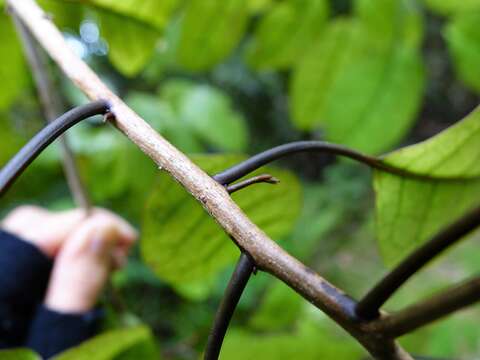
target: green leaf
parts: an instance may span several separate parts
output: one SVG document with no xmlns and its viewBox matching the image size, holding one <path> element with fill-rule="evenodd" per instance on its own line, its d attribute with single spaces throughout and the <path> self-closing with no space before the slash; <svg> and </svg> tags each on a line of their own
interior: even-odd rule
<svg viewBox="0 0 480 360">
<path fill-rule="evenodd" d="M 247 144 L 247 133 L 246 122 L 242 115 L 234 110 L 233 105 L 229 97 L 220 90 L 208 85 L 200 85 L 190 81 L 182 80 L 170 80 L 161 87 L 160 98 L 170 105 L 177 122 L 170 127 L 181 127 L 190 133 L 193 133 L 199 141 L 214 147 L 218 149 L 230 151 L 240 151 L 244 150 Z"/>
<path fill-rule="evenodd" d="M 422 180 L 397 176 L 377 171 L 375 173 L 376 206 L 377 218 L 377 235 L 383 257 L 388 264 L 394 264 L 441 229 L 454 221 L 473 207 L 480 204 L 480 166 L 478 162 L 480 155 L 480 111 L 477 109 L 462 121 L 434 137 L 422 143 L 402 149 L 387 156 L 385 161 L 414 173 L 430 176 L 431 179 Z"/>
<path fill-rule="evenodd" d="M 0 168 L 4 166 L 10 159 L 24 144 L 26 140 L 23 136 L 16 132 L 6 115 L 0 113 L 0 133 L 2 137 L 2 141 L 0 143 Z"/>
<path fill-rule="evenodd" d="M 28 349 L 13 349 L 9 350 L 1 350 L 0 353 L 0 360 L 39 360 L 41 359 L 39 355 Z"/>
<path fill-rule="evenodd" d="M 274 2 L 274 0 L 247 0 L 247 6 L 250 12 L 253 14 L 261 13 L 262 11 L 266 11 Z"/>
<path fill-rule="evenodd" d="M 356 58 L 366 48 L 365 44 L 368 40 L 365 30 L 358 23 L 344 18 L 331 22 L 319 40 L 305 56 L 294 70 L 291 87 L 292 115 L 294 123 L 301 130 L 311 130 L 321 121 L 322 115 L 325 111 L 327 104 L 333 100 L 327 91 L 335 82 L 338 75 L 352 63 L 352 59 Z"/>
<path fill-rule="evenodd" d="M 156 43 L 160 36 L 160 32 L 155 28 L 149 25 L 128 17 L 105 11 L 98 11 L 97 15 L 101 27 L 102 35 L 107 40 L 109 47 L 108 56 L 113 65 L 123 74 L 127 76 L 133 76 L 139 73 L 145 66 L 150 59 L 154 52 Z"/>
<path fill-rule="evenodd" d="M 331 23 L 317 44 L 305 56 L 295 69 L 291 86 L 292 115 L 295 126 L 303 130 L 312 130 L 323 124 L 325 130 L 325 135 L 328 140 L 344 144 L 366 152 L 375 153 L 385 150 L 395 144 L 410 129 L 419 108 L 423 91 L 424 77 L 423 65 L 418 50 L 406 46 L 385 48 L 384 39 L 377 39 L 370 36 L 370 32 L 358 21 L 341 19 Z"/>
<path fill-rule="evenodd" d="M 166 99 L 161 98 L 158 96 L 140 92 L 130 92 L 126 100 L 127 104 L 131 107 L 155 129 L 174 145 L 185 152 L 200 152 L 205 150 L 196 136 L 193 130 L 179 118 L 178 111 L 173 103 L 169 103 Z"/>
<path fill-rule="evenodd" d="M 473 312 L 473 308 L 469 310 L 443 320 L 431 328 L 428 338 L 424 340 L 425 352 L 432 356 L 439 357 L 458 358 L 459 354 L 462 354 L 461 358 L 468 359 L 473 359 L 477 357 L 478 351 L 478 339 L 480 335 L 480 331 L 478 325 L 478 313 Z"/>
<path fill-rule="evenodd" d="M 360 20 L 364 25 L 371 36 L 384 43 L 387 48 L 393 45 L 397 46 L 406 46 L 416 48 L 420 47 L 423 37 L 423 26 L 422 17 L 416 1 L 412 0 L 356 0 L 355 5 L 355 12 Z"/>
<path fill-rule="evenodd" d="M 177 56 L 179 63 L 188 70 L 197 71 L 203 71 L 208 69 L 221 62 L 233 51 L 240 41 L 246 29 L 248 18 L 248 8 L 243 0 L 191 0 L 188 4 L 182 26 L 181 35 Z"/>
<path fill-rule="evenodd" d="M 166 174 L 159 175 L 157 185 L 149 196 L 143 218 L 143 236 L 141 247 L 143 258 L 159 277 L 171 283 L 176 284 L 195 281 L 208 278 L 238 258 L 238 250 L 229 238 L 194 198 Z M 268 168 L 261 171 L 269 173 L 280 179 L 281 183 L 277 185 L 258 184 L 238 192 L 233 198 L 252 220 L 275 240 L 287 234 L 292 228 L 299 212 L 301 195 L 300 186 L 296 178 L 288 171 Z M 193 157 L 194 161 L 211 175 L 240 161 L 244 157 L 233 155 L 203 155 Z"/>
<path fill-rule="evenodd" d="M 2 59 L 2 63 L 0 67 L 0 110 L 8 108 L 12 103 L 20 94 L 24 90 L 27 83 L 27 71 L 25 65 L 22 51 L 10 18 L 3 14 L 0 14 L 0 58 Z"/>
<path fill-rule="evenodd" d="M 250 318 L 249 325 L 257 330 L 280 330 L 292 325 L 297 318 L 305 301 L 294 291 L 282 282 L 274 282 L 271 286 L 267 288 L 266 293 L 254 315 Z"/>
<path fill-rule="evenodd" d="M 120 1 L 114 0 L 89 0 L 86 2 L 128 18 L 134 19 L 138 21 L 155 27 L 159 30 L 163 29 L 169 20 L 170 16 L 179 4 L 180 0 L 144 0 L 140 1 L 136 0 L 124 0 Z M 123 27 L 120 27 L 116 30 L 122 30 L 119 32 L 123 32 Z"/>
<path fill-rule="evenodd" d="M 177 67 L 176 60 L 176 54 L 180 36 L 180 28 L 181 22 L 179 17 L 175 17 L 168 25 L 165 29 L 161 40 L 155 48 L 155 51 L 147 66 L 142 74 L 142 78 L 150 85 L 154 86 L 160 83 L 164 78 L 165 73 L 170 70 L 175 71 Z"/>
<path fill-rule="evenodd" d="M 454 61 L 455 68 L 458 75 L 465 84 L 478 93 L 480 93 L 480 68 L 478 65 L 480 62 L 480 5 L 477 11 L 468 12 L 456 15 L 446 28 L 445 35 L 450 53 Z"/>
<path fill-rule="evenodd" d="M 419 144 L 403 148 L 388 155 L 384 160 L 388 163 L 406 169 L 411 172 L 424 175 L 441 178 L 455 178 L 459 179 L 480 177 L 480 167 L 476 160 L 480 155 L 480 147 L 477 146 L 480 138 L 480 108 L 477 108 L 463 120 L 432 138 Z"/>
<path fill-rule="evenodd" d="M 74 31 L 78 31 L 79 26 L 84 14 L 84 9 L 83 5 L 79 2 L 66 1 L 50 0 L 39 0 L 38 3 L 41 8 L 49 15 L 57 26 L 62 29 L 70 29 Z"/>
<path fill-rule="evenodd" d="M 170 80 L 161 86 L 160 97 L 140 92 L 131 92 L 127 98 L 127 103 L 143 117 L 158 131 L 174 144 L 187 152 L 200 152 L 205 151 L 207 145 L 221 150 L 238 151 L 244 150 L 247 144 L 247 133 L 246 122 L 242 115 L 233 109 L 233 105 L 229 97 L 219 90 L 207 85 L 199 85 L 193 82 L 184 80 Z"/>
<path fill-rule="evenodd" d="M 266 334 L 261 334 L 243 331 L 238 329 L 232 329 L 227 334 L 222 350 L 222 355 L 225 359 L 234 360 L 252 360 L 256 359 L 273 360 L 308 359 L 325 359 L 348 360 L 356 360 L 360 358 L 361 351 L 351 342 L 345 341 L 320 330 L 302 331 L 294 333 Z"/>
<path fill-rule="evenodd" d="M 88 360 L 92 359 L 99 360 L 122 359 L 159 359 L 159 353 L 150 330 L 144 326 L 128 328 L 110 331 L 99 335 L 83 343 L 76 347 L 66 351 L 60 354 L 53 359 L 57 360 Z M 135 357 L 140 354 L 143 357 Z"/>
<path fill-rule="evenodd" d="M 120 194 L 126 190 L 128 180 L 123 175 L 122 169 L 125 167 L 121 162 L 125 147 L 130 143 L 122 135 L 105 128 L 94 128 L 86 124 L 82 124 L 69 131 L 69 139 L 78 158 L 79 167 L 82 177 L 85 182 L 91 196 L 97 203 L 114 197 Z M 136 166 L 138 163 L 133 163 L 128 167 Z"/>
<path fill-rule="evenodd" d="M 474 11 L 480 9 L 480 0 L 464 0 L 460 1 L 456 0 L 422 0 L 428 8 L 437 13 L 444 15 L 448 15 L 456 13 Z"/>
<path fill-rule="evenodd" d="M 217 148 L 228 151 L 238 151 L 245 150 L 247 143 L 247 131 L 244 117 L 233 110 L 233 105 L 228 97 L 219 90 L 207 85 L 192 87 L 183 99 L 180 114 L 181 118 L 200 136 L 208 143 Z"/>
<path fill-rule="evenodd" d="M 137 221 L 140 217 L 149 190 L 152 186 L 158 169 L 154 162 L 127 139 L 118 132 L 113 132 L 111 128 L 105 128 L 92 127 L 85 124 L 81 124 L 70 131 L 70 142 L 77 155 L 81 176 L 85 183 L 94 202 L 99 205 L 113 207 L 124 215 L 128 215 L 131 220 Z"/>
<path fill-rule="evenodd" d="M 159 93 L 160 97 L 171 105 L 175 112 L 180 112 L 183 106 L 183 102 L 185 98 L 191 90 L 195 85 L 195 83 L 191 81 L 182 79 L 174 79 L 164 83 L 161 87 Z"/>
<path fill-rule="evenodd" d="M 324 0 L 290 0 L 282 2 L 276 3 L 274 7 L 263 17 L 255 32 L 254 36 L 247 50 L 247 61 L 253 68 L 260 69 L 280 69 L 288 67 L 298 61 L 322 31 L 323 27 L 328 15 L 328 3 Z"/>
</svg>

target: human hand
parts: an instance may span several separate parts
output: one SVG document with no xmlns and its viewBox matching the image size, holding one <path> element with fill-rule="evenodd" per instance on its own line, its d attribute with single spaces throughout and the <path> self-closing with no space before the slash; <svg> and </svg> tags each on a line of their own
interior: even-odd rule
<svg viewBox="0 0 480 360">
<path fill-rule="evenodd" d="M 98 297 L 104 286 L 112 269 L 122 265 L 125 261 L 129 250 L 138 237 L 137 232 L 125 221 L 116 215 L 106 210 L 96 209 L 79 225 L 73 231 L 68 237 L 57 255 L 45 299 L 45 305 L 52 310 L 69 313 L 81 313 L 91 310 L 97 301 Z"/>
<path fill-rule="evenodd" d="M 86 217 L 86 212 L 79 209 L 61 212 L 52 212 L 36 206 L 20 206 L 7 215 L 0 225 L 5 230 L 34 245 L 47 256 L 51 258 L 55 256 L 66 239 L 70 234 Z"/>
</svg>

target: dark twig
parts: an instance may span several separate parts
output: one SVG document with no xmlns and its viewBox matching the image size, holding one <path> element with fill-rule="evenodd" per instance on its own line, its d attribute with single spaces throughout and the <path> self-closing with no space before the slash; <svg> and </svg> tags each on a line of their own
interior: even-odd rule
<svg viewBox="0 0 480 360">
<path fill-rule="evenodd" d="M 349 158 L 365 164 L 373 168 L 381 170 L 401 176 L 405 176 L 417 178 L 429 178 L 429 177 L 413 173 L 397 168 L 386 163 L 380 159 L 375 157 L 366 155 L 343 146 L 320 141 L 299 141 L 278 146 L 258 154 L 214 176 L 214 179 L 220 183 L 226 185 L 273 161 L 285 156 L 301 152 L 319 152 L 345 156 Z"/>
<path fill-rule="evenodd" d="M 5 166 L 0 172 L 0 197 L 4 195 L 7 190 L 33 160 L 50 144 L 57 138 L 67 130 L 82 120 L 94 115 L 100 114 L 104 114 L 108 111 L 109 107 L 108 103 L 104 101 L 97 101 L 85 105 L 79 106 L 69 111 L 46 126 L 29 141 Z"/>
<path fill-rule="evenodd" d="M 30 32 L 13 11 L 11 15 L 23 46 L 25 55 L 30 66 L 44 114 L 49 122 L 52 121 L 63 113 L 64 107 L 60 100 L 52 78 L 50 74 L 45 56 L 38 47 L 35 40 Z M 88 211 L 91 206 L 90 199 L 80 176 L 73 152 L 71 151 L 66 134 L 60 137 L 59 142 L 62 153 L 62 162 L 66 179 L 75 202 L 78 206 Z"/>
<path fill-rule="evenodd" d="M 231 194 L 237 191 L 247 187 L 253 184 L 261 183 L 276 184 L 277 184 L 281 181 L 271 175 L 267 174 L 263 174 L 265 175 L 259 175 L 231 185 L 227 186 L 227 191 Z"/>
<path fill-rule="evenodd" d="M 379 312 L 379 308 L 413 275 L 417 272 L 431 260 L 473 230 L 480 226 L 480 207 L 477 207 L 461 218 L 435 235 L 433 238 L 414 251 L 405 259 L 382 279 L 378 284 L 373 287 L 357 305 L 356 310 L 358 316 L 367 319 L 375 318 Z"/>
<path fill-rule="evenodd" d="M 230 280 L 220 305 L 217 311 L 212 329 L 208 338 L 207 344 L 204 357 L 205 360 L 214 360 L 218 359 L 225 335 L 235 309 L 255 267 L 252 259 L 247 254 L 242 253 Z"/>
<path fill-rule="evenodd" d="M 204 356 L 205 360 L 214 360 L 218 359 L 225 335 L 236 307 L 250 277 L 255 269 L 255 264 L 248 254 L 242 252 L 225 292 L 219 307 L 215 316 L 214 322 L 208 338 Z M 268 174 L 264 174 L 247 179 L 241 182 L 227 187 L 227 191 L 231 194 L 235 192 L 251 185 L 263 182 L 273 184 L 277 184 L 279 180 Z"/>
<path fill-rule="evenodd" d="M 398 337 L 414 331 L 420 327 L 431 323 L 458 310 L 471 305 L 480 300 L 480 276 L 474 278 L 452 287 L 428 299 L 408 307 L 400 312 L 386 316 L 376 322 L 371 324 L 378 331 L 392 337 Z"/>
</svg>

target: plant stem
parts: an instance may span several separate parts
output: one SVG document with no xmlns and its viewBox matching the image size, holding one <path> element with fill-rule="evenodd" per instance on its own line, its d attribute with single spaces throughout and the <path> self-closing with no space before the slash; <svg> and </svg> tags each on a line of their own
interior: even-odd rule
<svg viewBox="0 0 480 360">
<path fill-rule="evenodd" d="M 12 12 L 12 16 L 17 32 L 21 39 L 25 55 L 30 66 L 42 108 L 48 122 L 52 121 L 63 113 L 63 106 L 58 95 L 58 90 L 54 87 L 54 82 L 50 74 L 45 56 L 38 47 L 35 40 L 29 31 L 16 15 Z M 66 134 L 60 136 L 60 147 L 62 154 L 62 162 L 65 175 L 72 195 L 76 204 L 88 212 L 91 207 L 91 203 L 88 194 L 80 176 L 77 165 Z"/>
<path fill-rule="evenodd" d="M 455 222 L 438 233 L 430 240 L 415 250 L 391 271 L 372 288 L 357 305 L 356 310 L 359 317 L 367 319 L 372 319 L 378 316 L 380 307 L 412 276 L 435 257 L 437 256 L 450 246 L 456 243 L 473 230 L 480 226 L 480 207 L 477 207 Z"/>
<path fill-rule="evenodd" d="M 339 145 L 321 141 L 299 141 L 281 145 L 262 152 L 214 176 L 214 179 L 220 183 L 226 185 L 271 162 L 286 156 L 301 152 L 316 152 L 340 155 L 352 159 L 376 169 L 406 177 L 420 178 L 424 179 L 430 177 L 412 173 L 407 171 L 390 165 L 378 158 L 363 154 L 352 149 Z"/>
<path fill-rule="evenodd" d="M 251 185 L 261 183 L 274 184 L 278 184 L 280 181 L 276 178 L 268 174 L 263 174 L 265 175 L 260 175 L 250 178 L 247 179 L 241 182 L 237 183 L 227 186 L 227 190 L 229 194 L 231 194 L 237 191 L 245 188 Z"/>
<path fill-rule="evenodd" d="M 217 311 L 213 325 L 210 333 L 208 339 L 204 357 L 205 360 L 214 360 L 218 359 L 225 335 L 236 307 L 253 271 L 255 267 L 253 262 L 249 255 L 242 253 L 239 259 L 226 289 L 220 305 Z"/>
<path fill-rule="evenodd" d="M 476 277 L 448 289 L 428 299 L 408 307 L 400 312 L 389 315 L 369 325 L 379 331 L 392 337 L 398 337 L 411 332 L 423 326 L 431 323 L 456 311 L 480 301 L 480 277 Z"/>
<path fill-rule="evenodd" d="M 91 116 L 99 114 L 105 114 L 109 108 L 108 103 L 104 101 L 97 101 L 89 104 L 77 107 L 69 111 L 57 119 L 51 122 L 46 126 L 29 141 L 0 171 L 0 197 L 4 195 L 9 188 L 35 158 L 50 144 L 67 130 L 79 122 Z"/>
</svg>

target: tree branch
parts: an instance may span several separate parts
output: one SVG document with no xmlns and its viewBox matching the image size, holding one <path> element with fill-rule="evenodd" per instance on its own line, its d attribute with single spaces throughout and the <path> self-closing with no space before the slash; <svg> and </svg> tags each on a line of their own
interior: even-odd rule
<svg viewBox="0 0 480 360">
<path fill-rule="evenodd" d="M 220 305 L 217 311 L 213 325 L 208 339 L 204 357 L 205 360 L 214 360 L 218 359 L 225 335 L 233 314 L 242 294 L 255 267 L 253 262 L 249 255 L 242 253 L 238 261 L 230 280 Z"/>
<path fill-rule="evenodd" d="M 25 55 L 30 66 L 31 70 L 40 100 L 43 112 L 49 122 L 61 115 L 64 111 L 58 95 L 58 91 L 54 85 L 53 80 L 49 74 L 47 63 L 44 55 L 38 47 L 35 40 L 29 31 L 16 15 L 12 13 L 13 20 L 18 34 L 20 36 Z M 73 153 L 69 145 L 67 135 L 63 134 L 59 139 L 60 147 L 62 154 L 62 162 L 65 175 L 72 195 L 76 204 L 88 212 L 91 206 L 90 199 L 80 176 Z"/>
<path fill-rule="evenodd" d="M 105 100 L 109 102 L 111 111 L 115 117 L 111 122 L 130 139 L 159 166 L 169 173 L 192 194 L 217 221 L 253 258 L 257 265 L 277 276 L 291 286 L 308 299 L 313 301 L 330 315 L 340 319 L 348 319 L 350 314 L 346 315 L 338 302 L 339 299 L 347 298 L 344 294 L 283 250 L 245 216 L 238 206 L 232 201 L 225 188 L 205 173 L 155 131 L 107 87 L 89 67 L 70 50 L 62 35 L 51 22 L 49 18 L 36 4 L 33 0 L 11 1 L 7 1 L 10 7 L 22 20 L 48 53 L 70 79 L 92 100 Z"/>
<path fill-rule="evenodd" d="M 370 324 L 369 326 L 391 337 L 398 337 L 404 335 L 433 322 L 452 313 L 480 301 L 480 276 L 466 281 L 428 299 L 408 307 L 400 312 L 386 316 Z"/>
<path fill-rule="evenodd" d="M 99 114 L 105 114 L 109 107 L 107 102 L 103 101 L 97 101 L 89 104 L 77 107 L 69 111 L 57 119 L 46 126 L 29 141 L 0 171 L 0 197 L 2 197 L 9 188 L 34 159 L 50 144 L 67 130 L 79 122 L 91 116 Z"/>
<path fill-rule="evenodd" d="M 359 317 L 367 319 L 373 319 L 379 315 L 379 309 L 407 280 L 440 253 L 457 242 L 470 232 L 480 226 L 480 207 L 477 207 L 455 222 L 438 233 L 432 238 L 414 251 L 373 287 L 357 305 L 356 311 Z"/>
<path fill-rule="evenodd" d="M 310 302 L 322 310 L 361 342 L 372 355 L 380 359 L 412 359 L 396 343 L 376 334 L 366 334 L 361 331 L 354 311 L 356 302 L 333 285 L 286 252 L 272 240 L 247 217 L 230 197 L 224 186 L 218 183 L 199 168 L 183 154 L 157 133 L 106 86 L 90 68 L 70 50 L 62 35 L 46 15 L 33 0 L 7 0 L 7 3 L 29 29 L 42 46 L 68 77 L 92 100 L 104 100 L 110 104 L 110 111 L 115 117 L 111 122 L 146 154 L 153 159 L 157 166 L 161 167 L 177 180 L 180 184 L 198 200 L 206 210 L 253 260 L 257 267 L 270 273 L 281 280 Z"/>
<path fill-rule="evenodd" d="M 280 181 L 276 178 L 268 174 L 263 174 L 265 175 L 260 175 L 250 178 L 247 179 L 241 182 L 230 185 L 226 187 L 227 190 L 229 194 L 231 194 L 237 191 L 254 184 L 261 183 L 274 184 L 278 184 Z"/>
<path fill-rule="evenodd" d="M 241 178 L 253 171 L 269 163 L 286 156 L 301 152 L 318 152 L 339 155 L 343 156 L 367 165 L 373 168 L 401 176 L 414 178 L 429 179 L 429 176 L 417 174 L 395 167 L 386 163 L 378 158 L 361 153 L 349 148 L 336 144 L 320 141 L 299 141 L 278 146 L 260 153 L 214 176 L 214 179 L 220 183 L 226 185 Z"/>
</svg>

